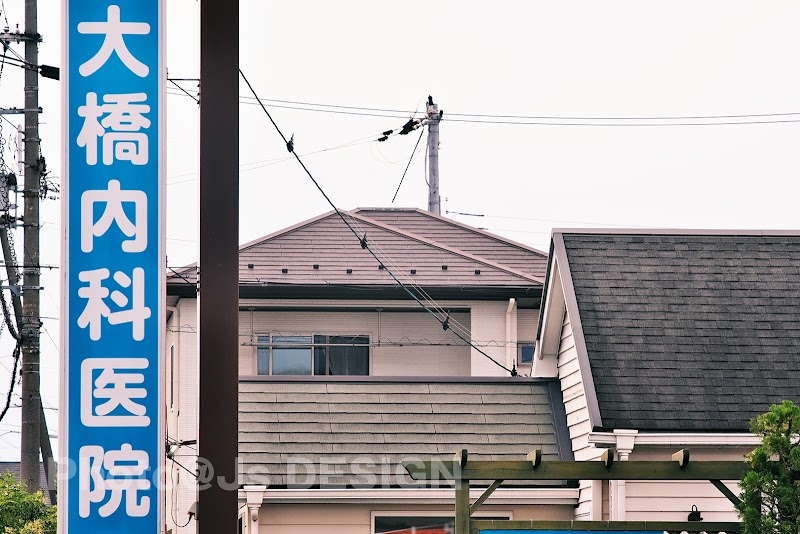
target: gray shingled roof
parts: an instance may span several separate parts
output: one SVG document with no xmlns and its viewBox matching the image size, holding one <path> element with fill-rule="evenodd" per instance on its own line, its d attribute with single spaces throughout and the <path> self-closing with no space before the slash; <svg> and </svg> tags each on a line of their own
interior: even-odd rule
<svg viewBox="0 0 800 534">
<path fill-rule="evenodd" d="M 800 236 L 780 235 L 652 235 L 563 233 L 563 238 L 581 321 L 603 427 L 663 431 L 747 431 L 749 420 L 785 398 L 800 402 Z"/>
<path fill-rule="evenodd" d="M 409 226 L 371 218 L 356 211 L 344 215 L 360 236 L 366 233 L 368 243 L 387 267 L 406 284 L 414 283 L 420 286 L 458 289 L 471 288 L 522 288 L 538 295 L 542 285 L 545 257 L 541 252 L 514 244 L 501 238 L 458 224 L 446 224 L 436 217 L 427 218 L 427 223 Z M 396 287 L 397 283 L 369 252 L 361 247 L 359 241 L 336 213 L 330 212 L 247 244 L 240 246 L 239 261 L 240 283 L 242 287 L 256 288 L 319 287 Z M 195 266 L 190 266 L 168 277 L 168 287 L 186 289 L 187 281 L 195 282 Z M 404 212 L 415 214 L 416 210 L 394 210 L 395 215 Z"/>
<path fill-rule="evenodd" d="M 559 449 L 550 397 L 552 388 L 558 397 L 554 402 L 562 408 L 559 389 L 549 387 L 558 383 L 519 378 L 496 382 L 471 381 L 439 383 L 417 382 L 395 383 L 367 381 L 357 382 L 240 381 L 239 424 L 240 479 L 242 484 L 268 484 L 273 487 L 292 485 L 317 486 L 370 485 L 364 473 L 385 474 L 387 478 L 376 478 L 376 484 L 394 486 L 413 483 L 398 466 L 402 460 L 441 458 L 451 461 L 455 452 L 466 446 L 472 459 L 521 460 L 534 448 L 542 448 L 545 459 L 559 459 Z M 565 432 L 567 423 L 563 418 L 557 428 Z M 569 447 L 568 436 L 560 436 L 562 445 Z M 313 474 L 308 478 L 303 477 L 307 470 Z"/>
</svg>

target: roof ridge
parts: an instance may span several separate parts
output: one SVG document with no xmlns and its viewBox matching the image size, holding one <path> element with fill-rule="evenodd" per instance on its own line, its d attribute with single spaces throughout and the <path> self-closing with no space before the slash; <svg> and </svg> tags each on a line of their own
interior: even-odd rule
<svg viewBox="0 0 800 534">
<path fill-rule="evenodd" d="M 552 228 L 552 234 L 575 235 L 606 235 L 610 236 L 641 235 L 686 236 L 701 237 L 705 236 L 722 237 L 800 237 L 800 229 L 696 229 L 674 228 L 612 228 Z"/>
<path fill-rule="evenodd" d="M 469 225 L 419 208 L 357 208 L 352 211 L 382 211 L 415 212 L 419 214 L 468 231 L 481 235 L 490 239 L 540 255 L 546 259 L 548 254 L 543 251 L 535 248 L 507 238 Z"/>
<path fill-rule="evenodd" d="M 297 230 L 326 218 L 336 213 L 336 211 L 331 211 L 318 215 L 272 233 L 255 239 L 239 245 L 238 252 L 240 254 L 247 249 L 266 242 L 273 239 Z M 198 263 L 194 262 L 178 269 L 173 269 L 176 273 L 168 274 L 167 278 L 181 276 L 177 273 L 185 274 L 186 271 L 197 267 Z"/>
<path fill-rule="evenodd" d="M 358 210 L 352 210 L 347 212 L 350 216 L 383 229 L 419 242 L 445 251 L 491 267 L 521 278 L 543 284 L 544 280 L 541 278 L 533 275 L 527 274 L 512 268 L 492 261 L 482 257 L 462 251 L 423 237 L 396 227 L 385 224 L 355 212 Z"/>
</svg>

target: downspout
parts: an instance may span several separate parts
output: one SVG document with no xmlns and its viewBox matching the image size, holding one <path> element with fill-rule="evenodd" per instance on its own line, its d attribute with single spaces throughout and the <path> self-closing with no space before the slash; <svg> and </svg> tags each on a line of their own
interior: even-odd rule
<svg viewBox="0 0 800 534">
<path fill-rule="evenodd" d="M 173 325 L 178 324 L 178 332 L 173 332 L 173 346 L 177 347 L 178 360 L 180 360 L 180 331 L 180 313 L 178 307 L 167 306 L 166 309 L 172 313 L 172 319 Z M 164 510 L 169 506 L 173 517 L 177 514 L 177 510 L 172 507 L 172 502 L 167 502 L 167 493 L 165 490 L 164 495 Z M 169 421 L 170 414 L 168 412 L 167 402 L 165 402 L 165 415 L 166 421 Z M 174 383 L 174 377 L 170 374 L 170 388 L 172 388 Z M 171 368 L 171 373 L 174 372 L 174 367 Z M 173 464 L 172 469 L 178 469 Z M 175 428 L 173 432 L 177 432 L 177 428 Z M 175 522 L 175 526 L 178 527 L 177 522 Z M 163 474 L 166 478 L 166 472 Z M 178 490 L 175 487 L 173 491 Z M 174 390 L 172 393 L 174 397 Z M 166 479 L 163 481 L 166 483 Z"/>
<path fill-rule="evenodd" d="M 172 312 L 173 325 L 177 325 L 177 328 L 173 330 L 173 343 L 177 366 L 176 364 L 172 369 L 172 373 L 176 371 L 176 366 L 179 374 L 181 356 L 180 347 L 181 331 L 180 312 L 179 307 L 166 306 L 168 311 Z M 177 404 L 177 410 L 175 410 L 176 416 L 179 415 L 180 409 L 180 396 L 173 391 L 173 398 L 178 401 Z M 175 382 L 174 377 L 170 376 L 171 383 L 170 388 Z"/>
<path fill-rule="evenodd" d="M 506 344 L 506 352 L 505 356 L 506 364 L 509 367 L 516 362 L 512 358 L 516 347 L 516 339 L 512 341 L 512 330 L 511 326 L 512 316 L 516 303 L 514 298 L 510 298 L 509 301 L 506 313 L 506 334 L 505 338 Z"/>
</svg>

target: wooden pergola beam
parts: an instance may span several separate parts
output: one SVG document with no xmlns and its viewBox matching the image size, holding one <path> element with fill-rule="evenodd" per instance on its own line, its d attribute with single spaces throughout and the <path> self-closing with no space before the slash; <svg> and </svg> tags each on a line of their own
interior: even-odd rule
<svg viewBox="0 0 800 534">
<path fill-rule="evenodd" d="M 504 520 L 488 520 L 472 519 L 470 526 L 470 534 L 478 534 L 483 530 L 565 530 L 588 531 L 625 532 L 635 531 L 662 532 L 685 532 L 692 534 L 703 532 L 710 533 L 738 534 L 741 529 L 740 524 L 735 522 L 679 522 L 657 521 L 582 521 L 576 520 L 568 521 Z"/>
<path fill-rule="evenodd" d="M 403 461 L 403 465 L 413 480 L 540 480 L 626 480 L 630 481 L 655 480 L 739 480 L 749 468 L 745 462 L 733 461 L 712 461 L 692 462 L 683 467 L 672 461 L 640 461 L 618 462 L 606 467 L 603 462 L 595 461 L 576 462 L 568 461 L 543 461 L 538 467 L 534 467 L 530 461 L 491 461 L 471 460 L 462 468 L 457 462 L 432 460 L 428 461 Z"/>
</svg>

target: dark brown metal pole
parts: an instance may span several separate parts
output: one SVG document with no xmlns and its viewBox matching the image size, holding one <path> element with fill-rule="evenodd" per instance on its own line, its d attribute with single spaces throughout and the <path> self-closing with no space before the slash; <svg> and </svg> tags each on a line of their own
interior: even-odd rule
<svg viewBox="0 0 800 534">
<path fill-rule="evenodd" d="M 207 482 L 207 487 L 198 491 L 198 534 L 234 534 L 237 528 L 236 458 L 238 449 L 237 421 L 238 407 L 238 192 L 238 84 L 239 12 L 238 1 L 200 0 L 201 18 L 200 166 L 199 351 L 199 411 L 198 452 L 201 464 L 209 467 L 207 474 L 213 472 L 212 480 L 204 480 L 202 467 L 200 484 Z"/>
</svg>

